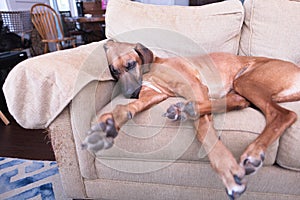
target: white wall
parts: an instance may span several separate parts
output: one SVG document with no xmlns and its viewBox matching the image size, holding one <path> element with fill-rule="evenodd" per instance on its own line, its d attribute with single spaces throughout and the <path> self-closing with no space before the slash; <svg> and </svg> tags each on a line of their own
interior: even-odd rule
<svg viewBox="0 0 300 200">
<path fill-rule="evenodd" d="M 31 6 L 36 3 L 45 3 L 52 6 L 53 4 L 52 0 L 0 0 L 0 11 L 11 11 L 26 10 L 30 10 Z M 69 7 L 71 12 L 73 16 L 77 16 L 77 12 L 76 3 L 75 5 L 76 0 L 64 0 L 69 2 Z"/>
<path fill-rule="evenodd" d="M 76 0 L 69 0 L 70 9 L 72 16 L 78 16 L 78 14 L 76 6 Z"/>
<path fill-rule="evenodd" d="M 0 11 L 7 11 L 8 9 L 6 2 L 7 1 L 2 0 L 0 3 Z"/>
<path fill-rule="evenodd" d="M 31 6 L 35 4 L 36 3 L 45 3 L 49 5 L 49 0 L 1 0 L 0 6 L 0 10 L 5 11 L 11 11 L 26 10 L 30 10 Z"/>
<path fill-rule="evenodd" d="M 72 16 L 77 16 L 76 0 L 56 0 L 57 2 L 59 11 L 71 11 Z"/>
</svg>

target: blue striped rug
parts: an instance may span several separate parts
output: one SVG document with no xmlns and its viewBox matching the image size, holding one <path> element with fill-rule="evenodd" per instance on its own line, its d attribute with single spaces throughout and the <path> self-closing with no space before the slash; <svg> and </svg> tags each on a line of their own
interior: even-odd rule
<svg viewBox="0 0 300 200">
<path fill-rule="evenodd" d="M 38 161 L 21 159 L 9 158 L 0 157 L 0 200 L 28 200 L 26 199 L 34 200 L 65 200 L 64 194 L 59 174 L 57 163 L 53 161 Z"/>
</svg>

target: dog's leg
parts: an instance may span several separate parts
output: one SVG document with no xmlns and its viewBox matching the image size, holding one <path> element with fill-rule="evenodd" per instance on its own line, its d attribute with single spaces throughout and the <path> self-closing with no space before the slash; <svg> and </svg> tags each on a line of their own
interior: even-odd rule
<svg viewBox="0 0 300 200">
<path fill-rule="evenodd" d="M 212 116 L 210 115 L 205 115 L 194 121 L 197 132 L 197 138 L 202 144 L 207 154 L 210 161 L 212 167 L 217 173 L 221 179 L 226 188 L 226 191 L 230 198 L 230 199 L 234 199 L 240 196 L 246 189 L 246 181 L 243 179 L 245 175 L 245 171 L 237 162 L 230 151 L 227 149 L 219 139 L 214 128 L 213 129 Z"/>
<path fill-rule="evenodd" d="M 206 152 L 210 161 L 211 165 L 214 170 L 218 174 L 226 188 L 227 194 L 233 199 L 241 195 L 245 191 L 246 187 L 246 183 L 244 179 L 245 172 L 244 168 L 239 165 L 236 160 L 232 154 L 221 141 L 218 136 L 213 126 L 213 118 L 211 114 L 207 114 L 200 117 L 200 118 L 194 121 L 194 125 L 196 132 L 197 138 Z M 181 93 L 183 97 L 190 97 L 188 99 L 193 101 L 196 100 L 201 104 L 204 102 L 209 102 L 209 97 L 206 88 L 197 86 L 192 88 L 193 95 L 183 92 Z"/>
<path fill-rule="evenodd" d="M 95 125 L 88 131 L 88 135 L 83 142 L 82 147 L 90 150 L 95 153 L 103 149 L 110 148 L 113 144 L 113 139 L 117 136 L 118 132 L 123 124 L 124 124 L 129 120 L 133 118 L 136 114 L 145 110 L 160 102 L 165 100 L 168 96 L 168 95 L 161 93 L 155 91 L 144 86 L 141 90 L 139 99 L 136 100 L 126 105 L 117 105 L 110 113 L 106 113 L 100 116 Z"/>
<path fill-rule="evenodd" d="M 286 101 L 291 100 L 300 100 L 300 88 L 293 87 L 300 83 L 300 69 L 287 66 L 283 62 L 281 68 L 277 65 L 271 67 L 263 67 L 257 68 L 234 81 L 234 90 L 246 98 L 260 109 L 264 113 L 266 120 L 266 126 L 263 131 L 246 149 L 240 158 L 240 165 L 244 167 L 246 171 L 246 174 L 251 174 L 257 171 L 262 165 L 265 156 L 265 152 L 268 147 L 281 136 L 286 129 L 294 123 L 297 117 L 295 113 L 280 106 L 274 101 L 274 97 L 279 96 Z M 284 70 L 286 74 L 284 77 L 289 77 L 283 79 L 282 74 L 278 72 Z M 286 94 L 284 99 L 282 94 Z M 267 77 L 262 77 L 263 74 Z M 273 68 L 276 71 L 272 71 Z"/>
<path fill-rule="evenodd" d="M 236 160 L 232 154 L 220 140 L 213 126 L 213 117 L 209 114 L 204 114 L 194 121 L 194 125 L 196 132 L 197 138 L 201 144 L 207 154 L 213 169 L 218 174 L 226 188 L 227 194 L 233 199 L 241 195 L 245 191 L 246 187 L 246 183 L 244 179 L 245 172 L 244 168 L 239 165 Z M 189 90 L 183 89 L 182 91 L 178 91 L 178 94 L 186 99 L 193 102 L 197 101 L 199 105 L 203 105 L 207 106 L 206 103 L 209 103 L 208 107 L 211 107 L 207 88 L 200 83 L 195 84 L 195 82 L 188 85 L 195 86 Z M 209 108 L 207 113 L 212 113 Z"/>
<path fill-rule="evenodd" d="M 187 103 L 181 102 L 175 104 L 170 106 L 167 110 L 167 112 L 163 115 L 170 119 L 175 120 L 185 120 L 189 119 L 193 120 L 197 119 L 201 116 L 208 114 L 215 113 L 222 113 L 234 110 L 239 110 L 245 108 L 249 106 L 249 102 L 246 99 L 239 95 L 235 93 L 229 93 L 225 98 L 212 100 L 202 102 L 198 101 L 188 101 Z"/>
</svg>

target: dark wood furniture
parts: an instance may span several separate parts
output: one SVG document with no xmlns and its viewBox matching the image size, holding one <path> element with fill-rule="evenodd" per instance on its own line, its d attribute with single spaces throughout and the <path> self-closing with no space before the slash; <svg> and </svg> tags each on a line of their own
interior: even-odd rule
<svg viewBox="0 0 300 200">
<path fill-rule="evenodd" d="M 92 14 L 92 16 L 103 16 L 105 14 L 105 10 L 102 10 L 102 6 L 101 1 L 97 1 L 93 2 L 83 2 L 83 10 L 84 14 Z"/>
<path fill-rule="evenodd" d="M 81 28 L 85 30 L 87 29 L 91 29 L 92 30 L 92 34 L 90 34 L 88 38 L 88 42 L 99 41 L 105 39 L 105 10 L 102 9 L 102 5 L 101 1 L 94 1 L 92 2 L 83 2 L 83 14 L 91 14 L 93 18 L 88 19 L 82 18 L 77 19 L 77 20 L 80 24 Z"/>
<path fill-rule="evenodd" d="M 87 29 L 85 30 L 81 28 L 78 24 L 77 18 L 72 17 L 71 12 L 72 11 L 60 11 L 61 20 L 65 36 L 70 37 L 76 37 L 76 46 L 78 46 L 82 44 L 86 44 L 87 43 L 87 39 L 92 32 L 94 30 Z M 78 41 L 78 37 L 76 36 L 80 36 L 80 38 Z"/>
<path fill-rule="evenodd" d="M 66 16 L 65 21 L 70 22 L 86 23 L 105 23 L 105 17 L 103 16 L 93 16 L 91 17 L 67 17 Z"/>
<path fill-rule="evenodd" d="M 85 43 L 87 43 L 95 41 L 99 41 L 105 39 L 105 18 L 103 15 L 99 16 L 96 16 L 92 15 L 92 17 L 66 17 L 65 20 L 67 22 L 75 22 L 80 24 L 80 29 L 82 29 L 84 31 L 89 30 L 85 37 Z"/>
</svg>

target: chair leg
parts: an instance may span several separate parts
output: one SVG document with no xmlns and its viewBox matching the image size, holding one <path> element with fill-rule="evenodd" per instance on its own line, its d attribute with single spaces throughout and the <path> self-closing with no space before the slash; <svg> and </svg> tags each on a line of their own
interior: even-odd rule
<svg viewBox="0 0 300 200">
<path fill-rule="evenodd" d="M 58 43 L 56 43 L 56 47 L 58 51 L 61 50 L 61 45 L 58 41 Z"/>
<path fill-rule="evenodd" d="M 45 43 L 44 48 L 44 53 L 48 53 L 49 49 L 48 47 L 48 43 Z"/>
<path fill-rule="evenodd" d="M 10 122 L 9 121 L 6 117 L 1 111 L 0 109 L 0 117 L 2 121 L 3 121 L 5 125 L 8 125 Z"/>
<path fill-rule="evenodd" d="M 72 40 L 72 45 L 74 49 L 76 46 L 75 40 Z"/>
</svg>

